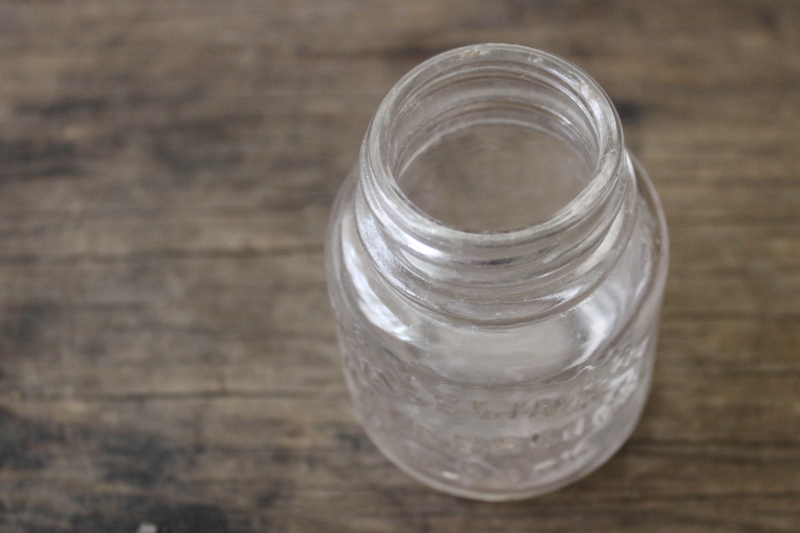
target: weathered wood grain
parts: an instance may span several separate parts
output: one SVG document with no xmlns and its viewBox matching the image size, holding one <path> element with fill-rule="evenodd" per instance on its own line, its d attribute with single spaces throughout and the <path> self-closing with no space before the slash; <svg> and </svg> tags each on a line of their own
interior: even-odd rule
<svg viewBox="0 0 800 533">
<path fill-rule="evenodd" d="M 144 523 L 172 533 L 339 532 L 800 532 L 800 5 L 790 0 L 727 1 L 375 0 L 188 0 L 125 2 L 94 0 L 0 0 L 0 532 L 135 532 Z M 339 368 L 338 350 L 326 297 L 322 253 L 325 223 L 336 190 L 353 164 L 369 118 L 383 95 L 404 72 L 439 51 L 474 42 L 512 42 L 546 49 L 574 61 L 599 81 L 618 106 L 628 144 L 645 165 L 659 189 L 670 225 L 672 254 L 653 392 L 642 421 L 628 444 L 598 472 L 563 490 L 525 503 L 485 504 L 451 498 L 418 485 L 388 463 L 363 434 L 352 413 Z"/>
</svg>

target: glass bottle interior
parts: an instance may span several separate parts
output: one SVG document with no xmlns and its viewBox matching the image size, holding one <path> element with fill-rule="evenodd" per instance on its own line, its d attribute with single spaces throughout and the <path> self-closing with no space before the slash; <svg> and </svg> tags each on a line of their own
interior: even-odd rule
<svg viewBox="0 0 800 533">
<path fill-rule="evenodd" d="M 504 70 L 502 63 L 457 71 L 441 73 L 408 97 L 391 136 L 395 158 L 392 171 L 398 187 L 411 203 L 428 216 L 453 229 L 475 233 L 517 230 L 543 222 L 565 207 L 583 191 L 593 176 L 601 154 L 596 124 L 586 102 L 561 80 Z"/>
</svg>

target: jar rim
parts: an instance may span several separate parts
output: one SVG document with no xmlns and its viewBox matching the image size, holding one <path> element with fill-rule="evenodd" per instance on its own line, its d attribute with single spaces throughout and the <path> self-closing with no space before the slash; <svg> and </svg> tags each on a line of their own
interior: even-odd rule
<svg viewBox="0 0 800 533">
<path fill-rule="evenodd" d="M 579 223 L 591 212 L 601 206 L 612 190 L 625 160 L 623 135 L 619 118 L 609 97 L 587 73 L 575 65 L 550 53 L 520 45 L 492 43 L 456 48 L 433 57 L 414 68 L 398 81 L 381 102 L 370 123 L 362 153 L 362 164 L 367 187 L 374 194 L 368 194 L 384 205 L 383 213 L 412 234 L 422 243 L 449 243 L 456 246 L 491 248 L 534 242 L 561 232 Z M 517 229 L 485 231 L 469 231 L 452 227 L 427 214 L 411 201 L 401 189 L 392 170 L 389 150 L 393 124 L 402 110 L 418 89 L 446 71 L 462 67 L 472 67 L 472 72 L 499 60 L 531 72 L 545 72 L 557 79 L 581 98 L 595 128 L 598 150 L 598 156 L 593 173 L 582 190 L 563 207 L 544 220 Z"/>
</svg>

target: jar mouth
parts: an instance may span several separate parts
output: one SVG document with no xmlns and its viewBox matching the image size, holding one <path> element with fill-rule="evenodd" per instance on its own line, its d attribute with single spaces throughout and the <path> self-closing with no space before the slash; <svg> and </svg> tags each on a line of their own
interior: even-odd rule
<svg viewBox="0 0 800 533">
<path fill-rule="evenodd" d="M 551 54 L 519 45 L 499 44 L 484 44 L 454 49 L 430 59 L 410 71 L 391 89 L 378 108 L 370 124 L 363 149 L 361 162 L 367 196 L 378 212 L 400 228 L 419 245 L 434 251 L 443 242 L 451 249 L 480 248 L 500 248 L 534 242 L 565 231 L 591 217 L 592 212 L 602 211 L 625 162 L 622 133 L 619 119 L 608 96 L 592 78 L 578 67 Z M 535 105 L 542 89 L 562 98 L 570 104 L 571 116 L 557 116 L 553 121 L 556 127 L 569 129 L 572 138 L 584 144 L 591 166 L 590 175 L 577 193 L 562 207 L 542 220 L 512 229 L 474 231 L 454 227 L 430 215 L 408 197 L 398 181 L 399 164 L 413 148 L 414 136 L 422 129 L 445 117 L 455 106 L 446 103 L 430 89 L 471 79 L 493 79 L 516 85 L 516 92 L 508 100 L 508 121 L 515 121 L 513 107 Z M 479 89 L 475 89 L 474 101 L 482 100 Z"/>
</svg>

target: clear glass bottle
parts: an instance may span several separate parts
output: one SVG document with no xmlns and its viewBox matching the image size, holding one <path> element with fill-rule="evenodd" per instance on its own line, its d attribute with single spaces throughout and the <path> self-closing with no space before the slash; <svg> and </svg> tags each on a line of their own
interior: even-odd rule
<svg viewBox="0 0 800 533">
<path fill-rule="evenodd" d="M 599 467 L 622 445 L 636 425 L 647 396 L 653 364 L 659 311 L 667 272 L 667 235 L 663 213 L 649 178 L 625 150 L 619 119 L 606 93 L 580 68 L 547 53 L 515 45 L 489 44 L 453 50 L 426 61 L 402 78 L 382 101 L 369 126 L 356 167 L 343 185 L 334 207 L 327 239 L 327 269 L 347 383 L 367 434 L 388 458 L 421 482 L 451 494 L 483 500 L 521 499 L 559 488 Z"/>
</svg>

